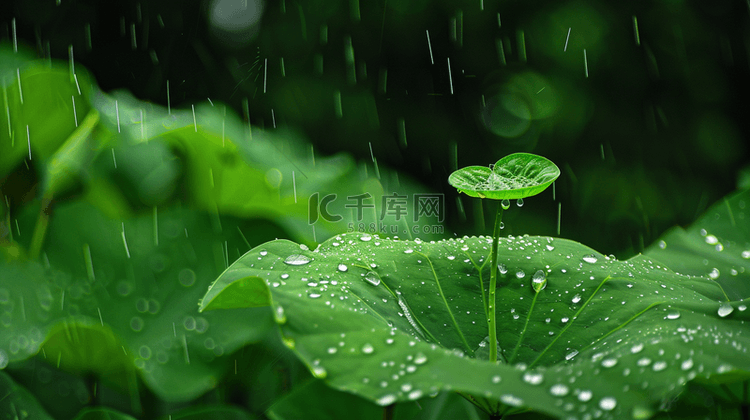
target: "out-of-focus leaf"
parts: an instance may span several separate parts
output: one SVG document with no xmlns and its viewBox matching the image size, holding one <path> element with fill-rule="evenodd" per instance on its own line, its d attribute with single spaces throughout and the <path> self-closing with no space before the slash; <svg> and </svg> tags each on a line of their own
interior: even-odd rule
<svg viewBox="0 0 750 420">
<path fill-rule="evenodd" d="M 203 406 L 195 406 L 184 409 L 170 415 L 160 417 L 160 420 L 201 420 L 205 419 L 218 420 L 255 420 L 257 417 L 240 408 L 236 407 L 221 405 L 207 405 Z"/>
<path fill-rule="evenodd" d="M 134 389 L 132 371 L 137 371 L 149 387 L 162 398 L 169 400 L 185 400 L 193 398 L 215 386 L 229 361 L 224 357 L 247 343 L 263 338 L 271 324 L 269 311 L 264 308 L 242 310 L 242 315 L 228 313 L 198 315 L 196 303 L 212 279 L 226 267 L 228 260 L 240 255 L 247 248 L 241 234 L 241 226 L 229 218 L 223 219 L 183 209 L 155 208 L 151 214 L 124 220 L 110 220 L 83 201 L 61 204 L 51 220 L 43 256 L 49 268 L 31 262 L 3 264 L 0 268 L 0 356 L 20 361 L 44 350 L 48 362 L 74 372 L 92 372 L 119 384 L 121 388 Z M 28 225 L 21 216 L 23 226 Z"/>
<path fill-rule="evenodd" d="M 10 376 L 4 372 L 0 372 L 0 404 L 0 413 L 2 413 L 4 418 L 13 419 L 24 419 L 29 418 L 37 420 L 53 420 L 31 393 L 24 388 L 16 384 Z M 0 353 L 0 360 L 2 355 Z"/>
</svg>

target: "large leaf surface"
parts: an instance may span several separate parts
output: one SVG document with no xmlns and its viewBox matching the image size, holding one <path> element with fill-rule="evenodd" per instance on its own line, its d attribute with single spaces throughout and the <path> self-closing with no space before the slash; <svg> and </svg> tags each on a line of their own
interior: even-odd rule
<svg viewBox="0 0 750 420">
<path fill-rule="evenodd" d="M 499 352 L 506 363 L 494 365 L 486 361 L 487 312 L 486 289 L 489 278 L 490 238 L 476 237 L 435 242 L 401 241 L 349 233 L 332 239 L 312 251 L 284 239 L 270 242 L 251 250 L 222 274 L 205 295 L 201 309 L 243 306 L 271 304 L 286 342 L 315 373 L 336 388 L 358 394 L 383 405 L 415 399 L 444 390 L 454 390 L 488 400 L 485 408 L 500 413 L 526 408 L 556 416 L 584 416 L 591 414 L 609 418 L 647 418 L 678 394 L 690 379 L 728 384 L 749 377 L 747 310 L 743 302 L 728 302 L 721 287 L 709 278 L 679 274 L 641 255 L 624 262 L 600 254 L 576 242 L 546 237 L 501 238 L 499 256 L 502 274 L 497 291 Z M 546 287 L 535 294 L 531 284 L 533 276 L 546 278 Z M 735 220 L 742 220 L 743 209 L 735 208 Z"/>
</svg>

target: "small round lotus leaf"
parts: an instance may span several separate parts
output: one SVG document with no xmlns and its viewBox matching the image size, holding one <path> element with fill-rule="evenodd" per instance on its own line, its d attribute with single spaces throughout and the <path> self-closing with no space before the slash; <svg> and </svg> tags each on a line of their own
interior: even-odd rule
<svg viewBox="0 0 750 420">
<path fill-rule="evenodd" d="M 501 159 L 491 168 L 479 166 L 471 166 L 457 170 L 450 175 L 449 183 L 461 192 L 473 197 L 486 198 L 498 200 L 509 199 L 520 199 L 535 195 L 546 189 L 560 174 L 559 168 L 551 161 L 541 156 L 527 153 L 515 153 Z"/>
</svg>

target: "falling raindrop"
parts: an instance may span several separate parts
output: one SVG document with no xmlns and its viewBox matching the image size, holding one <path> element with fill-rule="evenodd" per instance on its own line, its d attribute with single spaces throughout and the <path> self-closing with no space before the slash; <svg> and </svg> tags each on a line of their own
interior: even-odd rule
<svg viewBox="0 0 750 420">
<path fill-rule="evenodd" d="M 730 303 L 726 302 L 722 303 L 718 310 L 718 315 L 721 317 L 725 317 L 729 315 L 733 312 L 734 308 L 733 307 Z"/>
<path fill-rule="evenodd" d="M 285 264 L 290 265 L 298 266 L 307 264 L 311 262 L 311 258 L 301 254 L 295 254 L 288 256 L 284 261 Z"/>
</svg>

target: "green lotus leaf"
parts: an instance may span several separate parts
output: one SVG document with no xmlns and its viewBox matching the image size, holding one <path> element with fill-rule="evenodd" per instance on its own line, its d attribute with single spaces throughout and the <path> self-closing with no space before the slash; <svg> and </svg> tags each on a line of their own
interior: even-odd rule
<svg viewBox="0 0 750 420">
<path fill-rule="evenodd" d="M 457 170 L 450 175 L 449 183 L 459 191 L 473 197 L 486 198 L 497 200 L 512 199 L 520 199 L 539 194 L 555 181 L 560 175 L 560 170 L 553 162 L 541 156 L 527 153 L 515 153 L 498 160 L 492 168 L 477 166 L 471 166 Z"/>
</svg>

